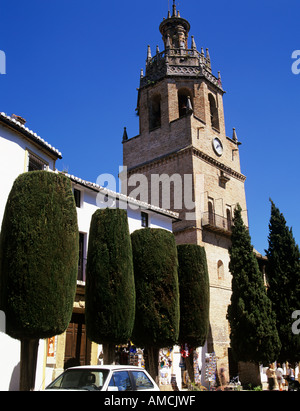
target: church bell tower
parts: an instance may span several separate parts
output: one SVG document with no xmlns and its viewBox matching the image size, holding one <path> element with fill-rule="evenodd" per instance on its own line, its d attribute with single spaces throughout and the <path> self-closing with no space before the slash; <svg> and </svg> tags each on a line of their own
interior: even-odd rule
<svg viewBox="0 0 300 411">
<path fill-rule="evenodd" d="M 230 353 L 229 326 L 226 319 L 227 307 L 230 302 L 231 290 L 231 275 L 228 268 L 229 260 L 228 250 L 231 244 L 231 227 L 234 207 L 238 203 L 242 206 L 244 223 L 248 226 L 246 201 L 244 184 L 246 177 L 241 173 L 239 151 L 240 145 L 234 128 L 229 138 L 226 134 L 224 117 L 223 100 L 224 92 L 220 74 L 214 75 L 212 71 L 211 60 L 208 49 L 197 49 L 195 37 L 189 38 L 190 23 L 180 16 L 174 1 L 172 11 L 164 18 L 159 27 L 165 50 L 160 51 L 158 45 L 153 56 L 149 45 L 147 50 L 146 69 L 141 71 L 138 93 L 137 112 L 139 116 L 139 135 L 129 138 L 124 132 L 123 141 L 123 165 L 127 167 L 128 183 L 127 192 L 129 196 L 137 188 L 130 184 L 130 177 L 141 174 L 147 178 L 146 188 L 140 199 L 161 207 L 179 212 L 181 220 L 174 223 L 173 230 L 178 244 L 195 243 L 205 247 L 208 263 L 210 282 L 210 318 L 211 332 L 205 348 L 207 352 L 215 352 L 218 359 L 218 368 L 223 367 L 228 374 Z M 185 197 L 191 195 L 192 202 Z"/>
</svg>

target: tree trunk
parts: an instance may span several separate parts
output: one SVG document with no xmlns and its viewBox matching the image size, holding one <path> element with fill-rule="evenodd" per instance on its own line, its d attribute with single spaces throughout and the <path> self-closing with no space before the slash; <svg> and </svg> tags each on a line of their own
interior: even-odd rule
<svg viewBox="0 0 300 411">
<path fill-rule="evenodd" d="M 108 343 L 104 343 L 106 344 L 103 344 L 103 363 L 106 365 L 114 364 L 115 362 L 115 344 Z"/>
<path fill-rule="evenodd" d="M 20 375 L 20 391 L 33 391 L 35 386 L 36 369 L 37 361 L 38 348 L 39 344 L 39 339 L 25 338 L 21 340 L 21 352 Z"/>
<path fill-rule="evenodd" d="M 151 346 L 149 347 L 147 347 L 148 356 L 149 368 L 149 372 L 154 381 L 158 383 L 158 372 L 159 352 L 159 348 Z"/>
<path fill-rule="evenodd" d="M 189 356 L 185 358 L 185 362 L 187 373 L 188 371 L 189 378 L 191 383 L 193 383 L 195 382 L 194 369 L 194 360 L 193 362 L 194 354 L 194 348 L 190 349 Z"/>
<path fill-rule="evenodd" d="M 239 379 L 242 385 L 246 386 L 246 385 L 250 384 L 253 386 L 261 386 L 261 379 L 260 375 L 259 364 L 258 363 L 246 362 L 238 362 L 238 365 Z"/>
</svg>

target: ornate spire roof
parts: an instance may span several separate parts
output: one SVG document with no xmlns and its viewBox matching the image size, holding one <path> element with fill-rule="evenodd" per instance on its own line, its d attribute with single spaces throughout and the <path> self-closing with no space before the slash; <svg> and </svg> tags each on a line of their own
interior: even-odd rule
<svg viewBox="0 0 300 411">
<path fill-rule="evenodd" d="M 169 35 L 170 36 L 171 48 L 179 48 L 184 46 L 187 50 L 187 42 L 188 34 L 190 29 L 190 25 L 188 21 L 180 17 L 180 13 L 176 9 L 176 5 L 174 0 L 172 10 L 172 17 L 169 10 L 168 17 L 160 24 L 159 29 L 163 37 L 163 39 L 166 49 L 166 43 Z"/>
<path fill-rule="evenodd" d="M 164 18 L 159 27 L 165 47 L 164 51 L 160 52 L 157 46 L 156 53 L 152 58 L 150 47 L 148 45 L 145 75 L 141 76 L 141 82 L 140 87 L 143 87 L 156 81 L 168 75 L 173 76 L 205 77 L 217 87 L 222 89 L 222 85 L 220 80 L 212 74 L 210 56 L 207 48 L 205 56 L 204 51 L 198 52 L 194 36 L 191 37 L 191 47 L 188 46 L 188 39 L 190 28 L 190 23 L 185 19 L 181 17 L 179 12 L 176 7 L 176 2 L 173 0 L 172 13 L 168 11 L 167 18 Z"/>
</svg>

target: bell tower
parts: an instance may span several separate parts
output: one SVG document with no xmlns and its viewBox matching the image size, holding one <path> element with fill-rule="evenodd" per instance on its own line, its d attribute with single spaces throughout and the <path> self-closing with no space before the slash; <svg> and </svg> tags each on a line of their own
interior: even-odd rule
<svg viewBox="0 0 300 411">
<path fill-rule="evenodd" d="M 147 50 L 146 69 L 141 71 L 138 93 L 137 110 L 139 117 L 139 135 L 129 138 L 124 132 L 123 141 L 123 165 L 127 167 L 127 195 L 134 195 L 138 192 L 135 183 L 141 174 L 145 178 L 139 188 L 139 199 L 147 201 L 152 204 L 179 212 L 181 221 L 174 223 L 173 230 L 178 244 L 187 243 L 195 243 L 205 247 L 207 256 L 210 281 L 210 316 L 211 332 L 205 348 L 209 352 L 215 351 L 218 361 L 218 368 L 222 367 L 229 373 L 228 359 L 230 355 L 229 327 L 226 319 L 227 307 L 230 302 L 231 290 L 231 275 L 228 268 L 232 218 L 235 205 L 239 203 L 242 207 L 245 224 L 248 225 L 244 183 L 246 178 L 241 172 L 239 151 L 240 145 L 234 128 L 230 137 L 226 136 L 223 103 L 224 91 L 219 71 L 216 77 L 212 71 L 210 54 L 207 48 L 198 50 L 194 36 L 189 37 L 190 23 L 180 16 L 174 0 L 172 10 L 160 24 L 159 29 L 163 40 L 164 50 L 160 51 L 158 45 L 153 56 L 149 45 Z"/>
</svg>

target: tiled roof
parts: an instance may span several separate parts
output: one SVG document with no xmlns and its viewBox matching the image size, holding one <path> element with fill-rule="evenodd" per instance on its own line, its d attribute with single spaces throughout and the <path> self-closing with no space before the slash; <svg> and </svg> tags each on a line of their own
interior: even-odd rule
<svg viewBox="0 0 300 411">
<path fill-rule="evenodd" d="M 47 142 L 23 124 L 15 119 L 15 118 L 9 116 L 2 112 L 1 114 L 0 112 L 0 123 L 1 121 L 6 124 L 10 126 L 21 133 L 32 141 L 36 143 L 53 154 L 58 158 L 62 159 L 62 155 L 61 152 Z"/>
</svg>

